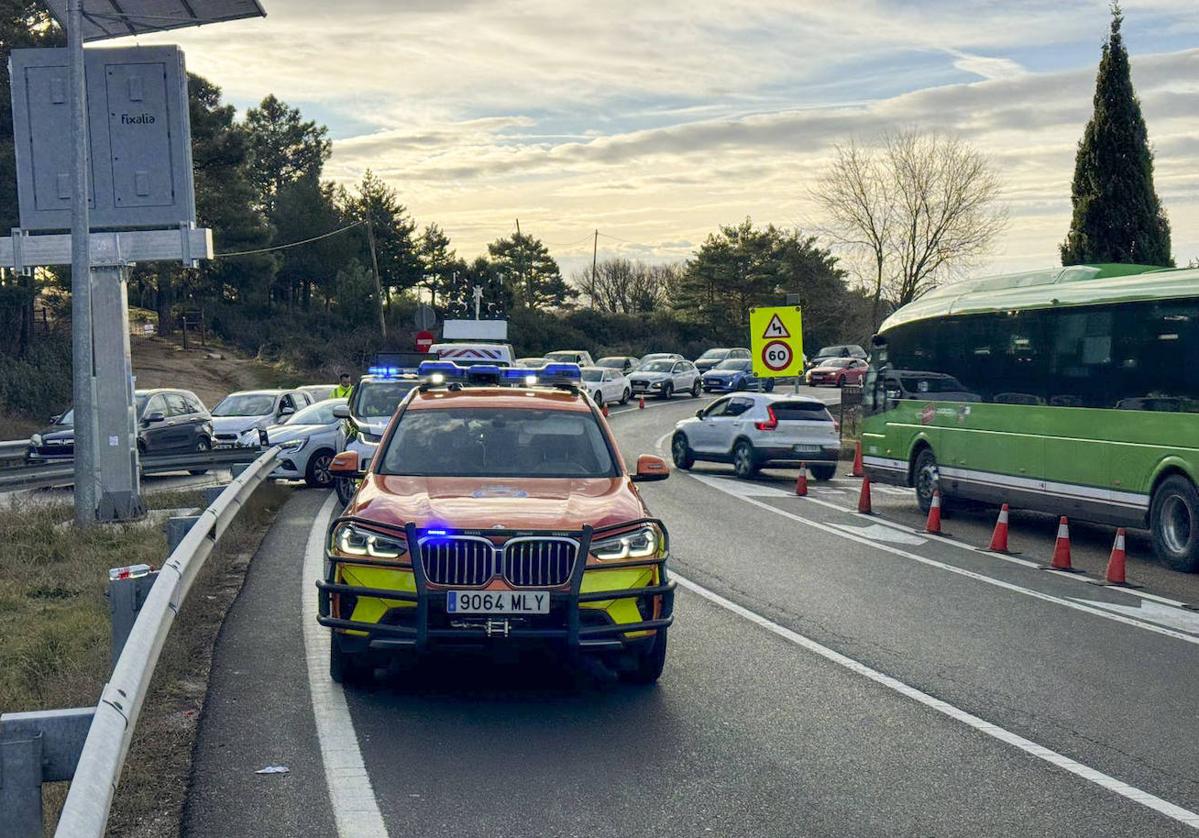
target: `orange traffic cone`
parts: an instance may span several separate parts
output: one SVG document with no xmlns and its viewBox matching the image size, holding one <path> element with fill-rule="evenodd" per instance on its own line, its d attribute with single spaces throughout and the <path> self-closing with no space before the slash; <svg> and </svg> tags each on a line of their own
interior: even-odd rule
<svg viewBox="0 0 1199 838">
<path fill-rule="evenodd" d="M 644 396 L 640 396 L 639 399 L 639 409 L 645 409 L 645 400 Z"/>
<path fill-rule="evenodd" d="M 862 448 L 860 440 L 855 443 L 855 455 L 850 476 L 855 477 L 864 477 L 862 454 Z"/>
<path fill-rule="evenodd" d="M 874 514 L 872 511 L 870 483 L 869 477 L 863 476 L 858 504 L 858 513 L 867 515 Z"/>
<path fill-rule="evenodd" d="M 987 551 L 1005 554 L 1013 554 L 1008 545 L 1009 511 L 1009 506 L 1005 503 L 1001 507 L 995 527 Z"/>
<path fill-rule="evenodd" d="M 939 489 L 934 489 L 925 527 L 923 532 L 927 534 L 943 535 L 941 528 L 941 495 Z"/>
<path fill-rule="evenodd" d="M 797 478 L 795 489 L 796 495 L 802 497 L 807 496 L 808 492 L 808 487 L 807 468 L 806 463 L 801 463 L 799 474 Z"/>
<path fill-rule="evenodd" d="M 1070 540 L 1067 516 L 1061 516 L 1052 559 L 1049 569 L 1062 572 L 1082 573 L 1082 571 L 1073 568 L 1071 562 Z"/>
<path fill-rule="evenodd" d="M 1143 586 L 1127 582 L 1126 575 L 1126 552 L 1125 548 L 1126 532 L 1124 528 L 1117 528 L 1114 541 L 1105 574 L 1105 585 L 1130 588 L 1138 588 Z"/>
</svg>

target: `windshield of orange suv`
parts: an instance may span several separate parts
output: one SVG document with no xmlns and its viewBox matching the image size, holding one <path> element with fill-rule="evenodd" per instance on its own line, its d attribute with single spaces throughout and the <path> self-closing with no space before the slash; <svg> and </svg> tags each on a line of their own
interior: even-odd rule
<svg viewBox="0 0 1199 838">
<path fill-rule="evenodd" d="M 606 436 L 591 412 L 534 409 L 462 408 L 447 407 L 405 411 L 398 423 L 375 472 L 381 475 L 517 478 L 613 478 L 620 473 Z"/>
</svg>

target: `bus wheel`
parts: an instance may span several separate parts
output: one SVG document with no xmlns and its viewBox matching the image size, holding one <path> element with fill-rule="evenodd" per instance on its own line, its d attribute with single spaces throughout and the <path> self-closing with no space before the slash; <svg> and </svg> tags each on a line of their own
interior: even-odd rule
<svg viewBox="0 0 1199 838">
<path fill-rule="evenodd" d="M 1184 572 L 1199 572 L 1199 492 L 1187 478 L 1175 474 L 1163 481 L 1153 495 L 1150 510 L 1150 525 L 1155 552 L 1171 569 Z"/>
<path fill-rule="evenodd" d="M 931 448 L 925 447 L 917 454 L 912 467 L 912 477 L 919 509 L 923 513 L 927 513 L 931 505 L 933 493 L 937 486 L 937 478 L 938 468 L 936 458 Z"/>
</svg>

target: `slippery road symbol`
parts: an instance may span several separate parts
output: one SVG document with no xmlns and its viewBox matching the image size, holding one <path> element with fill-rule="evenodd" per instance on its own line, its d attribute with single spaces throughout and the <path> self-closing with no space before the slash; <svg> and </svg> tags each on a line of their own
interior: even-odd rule
<svg viewBox="0 0 1199 838">
<path fill-rule="evenodd" d="M 763 339 L 780 338 L 788 338 L 792 337 L 777 313 L 771 319 L 764 332 Z"/>
</svg>

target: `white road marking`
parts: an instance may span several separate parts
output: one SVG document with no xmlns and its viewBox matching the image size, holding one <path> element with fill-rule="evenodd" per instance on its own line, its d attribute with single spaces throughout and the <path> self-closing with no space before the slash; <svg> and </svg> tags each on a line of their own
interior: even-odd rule
<svg viewBox="0 0 1199 838">
<path fill-rule="evenodd" d="M 866 526 L 858 526 L 847 524 L 835 524 L 836 527 L 852 534 L 878 542 L 903 544 L 917 546 L 925 544 L 928 540 L 911 533 L 874 523 Z"/>
<path fill-rule="evenodd" d="M 790 492 L 771 486 L 751 481 L 744 481 L 733 478 L 728 478 L 699 474 L 691 474 L 694 479 L 740 497 L 789 497 L 794 496 L 794 491 Z"/>
<path fill-rule="evenodd" d="M 1091 605 L 1123 615 L 1150 621 L 1191 633 L 1199 634 L 1199 613 L 1165 606 L 1150 602 L 1143 602 L 1138 605 L 1128 605 L 1099 601 L 1086 601 Z"/>
<path fill-rule="evenodd" d="M 798 646 L 974 729 L 987 736 L 1017 748 L 1034 757 L 1064 770 L 1187 826 L 1199 829 L 1199 814 L 1176 805 L 1125 783 L 985 720 L 831 649 L 719 595 L 677 574 L 671 574 L 680 586 Z"/>
<path fill-rule="evenodd" d="M 712 487 L 743 502 L 819 530 L 922 564 L 979 581 L 990 585 L 1113 621 L 1133 626 L 1199 646 L 1199 637 L 1100 609 L 1080 601 L 1058 597 L 920 555 L 886 544 L 882 544 L 849 532 L 835 525 L 803 517 L 771 505 L 756 498 L 741 496 L 728 492 L 718 483 Z M 826 504 L 842 511 L 843 509 L 833 504 Z"/>
<path fill-rule="evenodd" d="M 388 834 L 363 760 L 343 689 L 331 680 L 328 670 L 330 631 L 317 624 L 318 596 L 314 581 L 324 576 L 324 542 L 327 524 L 337 499 L 336 492 L 321 506 L 311 528 L 305 552 L 302 577 L 302 622 L 310 691 L 328 792 L 338 834 L 342 838 L 387 838 Z"/>
</svg>

